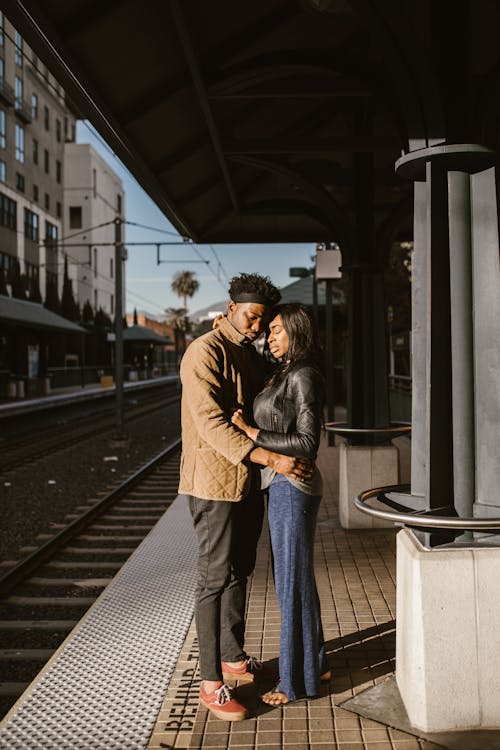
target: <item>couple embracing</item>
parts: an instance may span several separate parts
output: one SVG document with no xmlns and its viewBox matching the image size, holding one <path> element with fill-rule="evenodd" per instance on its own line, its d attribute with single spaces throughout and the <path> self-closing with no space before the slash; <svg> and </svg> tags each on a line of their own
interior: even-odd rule
<svg viewBox="0 0 500 750">
<path fill-rule="evenodd" d="M 215 329 L 192 342 L 181 362 L 183 445 L 179 492 L 189 496 L 189 505 L 198 541 L 198 573 L 195 614 L 199 648 L 200 702 L 221 720 L 236 721 L 246 718 L 248 712 L 225 683 L 237 680 L 250 682 L 263 665 L 244 651 L 246 580 L 253 570 L 264 514 L 264 495 L 268 492 L 268 514 L 273 556 L 273 573 L 281 617 L 279 680 L 273 690 L 263 694 L 262 701 L 275 706 L 318 694 L 321 681 L 329 678 L 313 564 L 313 547 L 317 513 L 322 493 L 321 477 L 314 463 L 319 443 L 323 403 L 323 380 L 316 363 L 318 351 L 312 318 L 307 308 L 299 304 L 278 305 L 281 295 L 269 279 L 256 274 L 242 274 L 231 280 L 227 316 L 221 319 Z M 253 342 L 265 331 L 274 366 L 258 353 Z"/>
</svg>

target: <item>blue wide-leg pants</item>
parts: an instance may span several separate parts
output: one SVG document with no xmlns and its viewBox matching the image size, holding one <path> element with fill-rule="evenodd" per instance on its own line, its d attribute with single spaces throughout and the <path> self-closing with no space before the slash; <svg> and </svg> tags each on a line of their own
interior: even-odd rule
<svg viewBox="0 0 500 750">
<path fill-rule="evenodd" d="M 328 670 L 321 620 L 320 604 L 314 574 L 314 540 L 317 515 L 321 497 L 306 494 L 291 484 L 284 476 L 277 474 L 270 485 L 268 510 L 276 592 L 281 613 L 281 632 L 279 666 L 280 679 L 279 690 L 285 693 L 290 701 L 301 697 L 317 695 L 320 691 L 320 675 Z"/>
</svg>

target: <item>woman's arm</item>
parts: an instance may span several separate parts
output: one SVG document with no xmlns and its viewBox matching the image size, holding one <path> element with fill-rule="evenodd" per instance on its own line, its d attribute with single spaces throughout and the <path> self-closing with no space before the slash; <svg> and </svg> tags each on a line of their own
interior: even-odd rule
<svg viewBox="0 0 500 750">
<path fill-rule="evenodd" d="M 259 432 L 259 429 L 255 427 L 251 427 L 244 419 L 242 409 L 237 409 L 233 414 L 231 420 L 234 425 L 235 425 L 252 440 L 255 441 Z"/>
<path fill-rule="evenodd" d="M 322 419 L 323 397 L 324 388 L 320 374 L 312 367 L 304 367 L 299 370 L 295 370 L 290 375 L 290 394 L 293 401 L 296 417 L 295 431 L 286 433 L 260 429 L 254 440 L 256 445 L 285 455 L 302 457 L 312 459 L 316 457 L 319 444 Z"/>
</svg>

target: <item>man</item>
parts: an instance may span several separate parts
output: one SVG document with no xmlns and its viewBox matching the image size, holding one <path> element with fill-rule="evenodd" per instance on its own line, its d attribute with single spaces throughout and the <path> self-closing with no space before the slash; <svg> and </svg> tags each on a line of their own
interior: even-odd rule
<svg viewBox="0 0 500 750">
<path fill-rule="evenodd" d="M 262 666 L 244 651 L 244 620 L 247 579 L 255 565 L 256 549 L 263 521 L 264 503 L 256 464 L 270 466 L 279 473 L 298 478 L 305 478 L 311 473 L 307 462 L 255 447 L 252 441 L 231 423 L 231 415 L 238 407 L 251 419 L 253 399 L 264 385 L 266 365 L 252 344 L 269 322 L 271 308 L 279 302 L 281 295 L 269 279 L 256 274 L 243 274 L 231 280 L 227 316 L 220 321 L 218 327 L 191 343 L 181 362 L 181 378 L 183 389 L 181 412 L 183 445 L 179 492 L 189 495 L 189 504 L 198 540 L 198 576 L 195 613 L 200 659 L 200 702 L 219 718 L 235 722 L 246 717 L 246 709 L 232 695 L 224 680 L 237 679 L 251 682 L 254 672 Z"/>
</svg>

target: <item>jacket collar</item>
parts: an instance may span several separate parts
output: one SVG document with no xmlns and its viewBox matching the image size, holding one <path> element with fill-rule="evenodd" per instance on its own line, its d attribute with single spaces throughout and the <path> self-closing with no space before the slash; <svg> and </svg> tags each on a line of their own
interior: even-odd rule
<svg viewBox="0 0 500 750">
<path fill-rule="evenodd" d="M 233 343 L 240 345 L 245 345 L 250 342 L 246 339 L 246 337 L 237 330 L 228 319 L 227 317 L 223 317 L 220 322 L 218 329 L 224 337 Z"/>
</svg>

